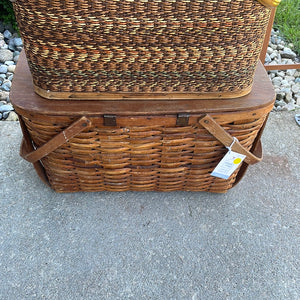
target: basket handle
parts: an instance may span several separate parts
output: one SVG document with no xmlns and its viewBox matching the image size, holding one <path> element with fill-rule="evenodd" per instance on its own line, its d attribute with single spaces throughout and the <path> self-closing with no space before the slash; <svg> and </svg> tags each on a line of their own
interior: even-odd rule
<svg viewBox="0 0 300 300">
<path fill-rule="evenodd" d="M 59 147 L 91 125 L 90 120 L 83 116 L 78 120 L 71 124 L 71 125 L 42 146 L 30 152 L 26 151 L 25 142 L 22 143 L 23 147 L 22 146 L 21 156 L 26 160 L 32 163 L 36 162 L 55 150 Z M 198 121 L 199 123 L 218 140 L 226 147 L 229 147 L 233 142 L 232 150 L 240 153 L 246 155 L 245 162 L 248 164 L 254 164 L 262 160 L 262 156 L 258 157 L 246 149 L 237 141 L 234 143 L 234 138 L 223 129 L 213 118 L 208 115 L 206 115 Z"/>
<path fill-rule="evenodd" d="M 67 128 L 40 147 L 30 152 L 28 151 L 28 147 L 25 147 L 26 143 L 28 144 L 28 142 L 25 135 L 25 141 L 23 138 L 20 155 L 26 160 L 32 163 L 34 163 L 38 161 L 47 155 L 52 152 L 72 138 L 87 128 L 91 126 L 91 121 L 87 119 L 87 118 L 83 116 L 78 120 L 73 123 Z"/>
<path fill-rule="evenodd" d="M 280 4 L 281 0 L 258 0 L 261 4 L 269 8 L 273 8 L 278 6 Z"/>
<path fill-rule="evenodd" d="M 205 115 L 202 119 L 199 120 L 199 123 L 210 133 L 226 147 L 228 147 L 232 144 L 232 150 L 236 152 L 240 153 L 246 156 L 245 161 L 245 163 L 250 164 L 254 164 L 261 161 L 262 159 L 262 155 L 261 151 L 258 151 L 258 156 L 257 156 L 253 153 L 252 153 L 245 148 L 229 134 L 211 117 L 209 115 Z"/>
</svg>

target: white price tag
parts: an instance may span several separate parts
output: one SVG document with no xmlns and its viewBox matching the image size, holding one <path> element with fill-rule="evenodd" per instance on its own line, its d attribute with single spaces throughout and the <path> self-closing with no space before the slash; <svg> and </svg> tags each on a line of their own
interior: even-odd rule
<svg viewBox="0 0 300 300">
<path fill-rule="evenodd" d="M 212 176 L 222 178 L 227 180 L 240 165 L 245 158 L 246 156 L 242 154 L 232 151 L 229 150 L 213 171 L 211 174 Z"/>
</svg>

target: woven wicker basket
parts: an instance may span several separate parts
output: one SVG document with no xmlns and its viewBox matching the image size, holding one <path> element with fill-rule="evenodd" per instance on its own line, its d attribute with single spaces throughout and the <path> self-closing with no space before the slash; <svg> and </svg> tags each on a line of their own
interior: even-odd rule
<svg viewBox="0 0 300 300">
<path fill-rule="evenodd" d="M 221 1 L 201 0 L 98 0 L 14 0 L 14 8 L 33 77 L 36 92 L 46 98 L 67 99 L 138 99 L 149 98 L 149 93 L 153 99 L 230 98 L 244 95 L 250 92 L 254 74 L 270 13 L 270 6 L 278 4 L 279 0 L 225 0 Z"/>
<path fill-rule="evenodd" d="M 152 101 L 56 101 L 55 105 L 50 101 L 35 94 L 32 88 L 32 81 L 25 57 L 21 55 L 15 74 L 11 95 L 11 100 L 20 118 L 24 136 L 21 153 L 24 158 L 34 164 L 40 176 L 58 192 L 91 191 L 125 191 L 129 190 L 144 191 L 152 190 L 159 191 L 172 191 L 176 190 L 225 192 L 235 184 L 245 170 L 245 164 L 227 180 L 214 177 L 209 175 L 227 151 L 225 147 L 231 145 L 234 136 L 240 141 L 234 144 L 232 149 L 247 156 L 245 160 L 248 165 L 261 160 L 251 152 L 259 151 L 259 139 L 267 116 L 273 105 L 274 99 L 274 91 L 266 73 L 260 63 L 256 74 L 252 93 L 239 99 L 215 100 L 194 100 L 188 101 L 174 100 L 170 106 L 170 101 L 156 101 L 154 106 Z"/>
</svg>

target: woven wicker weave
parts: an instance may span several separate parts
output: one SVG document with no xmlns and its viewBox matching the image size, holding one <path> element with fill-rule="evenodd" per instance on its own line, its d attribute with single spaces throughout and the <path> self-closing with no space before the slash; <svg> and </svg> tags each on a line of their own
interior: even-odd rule
<svg viewBox="0 0 300 300">
<path fill-rule="evenodd" d="M 217 97 L 233 97 L 250 92 L 256 65 L 264 37 L 270 10 L 256 0 L 231 0 L 226 1 L 188 0 L 184 1 L 178 0 L 107 0 L 103 1 L 83 0 L 15 0 L 14 7 L 36 88 L 44 97 L 70 97 L 70 93 L 94 93 L 96 99 L 99 92 L 116 93 L 155 93 L 162 94 L 195 93 L 200 97 L 202 93 L 212 93 Z M 93 94 L 88 94 L 90 98 L 94 98 Z"/>
<path fill-rule="evenodd" d="M 157 119 L 155 126 L 139 126 L 129 125 L 138 122 L 138 118 L 122 118 L 122 122 L 129 126 L 104 127 L 100 117 L 89 118 L 93 125 L 87 130 L 79 134 L 68 142 L 42 159 L 42 163 L 45 169 L 52 188 L 59 192 L 94 191 L 125 191 L 129 190 L 142 191 L 152 190 L 161 191 L 173 191 L 177 190 L 198 191 L 224 192 L 231 188 L 237 175 L 237 171 L 228 180 L 212 177 L 210 174 L 227 151 L 225 147 L 210 134 L 200 125 L 196 123 L 183 127 L 176 126 L 176 116 L 165 117 L 161 125 Z M 47 120 L 42 116 L 37 115 L 28 117 L 22 116 L 36 147 L 41 146 L 72 123 L 75 118 L 55 117 L 55 125 L 50 115 Z M 265 119 L 266 115 L 235 122 L 222 122 L 222 115 L 217 120 L 227 132 L 236 137 L 245 148 L 250 149 L 255 138 Z M 175 126 L 164 126 L 164 123 L 174 123 Z"/>
</svg>

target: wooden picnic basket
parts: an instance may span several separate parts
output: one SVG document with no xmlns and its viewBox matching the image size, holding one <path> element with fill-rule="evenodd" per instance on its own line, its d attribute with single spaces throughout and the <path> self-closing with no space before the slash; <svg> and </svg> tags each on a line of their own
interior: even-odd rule
<svg viewBox="0 0 300 300">
<path fill-rule="evenodd" d="M 35 91 L 42 96 L 51 99 L 97 99 L 108 100 L 119 99 L 187 99 L 230 98 L 242 96 L 250 92 L 254 74 L 270 14 L 270 7 L 278 5 L 279 0 L 96 0 L 12 0 L 19 28 L 24 41 L 24 45 L 33 79 Z"/>
<path fill-rule="evenodd" d="M 19 115 L 24 137 L 21 149 L 21 155 L 34 165 L 40 177 L 58 192 L 94 191 L 173 191 L 177 190 L 196 191 L 225 192 L 238 182 L 244 173 L 247 165 L 260 161 L 261 155 L 260 137 L 269 112 L 273 106 L 275 95 L 272 85 L 261 63 L 258 65 L 251 94 L 238 99 L 216 100 L 207 99 L 179 100 L 158 100 L 154 102 L 150 100 L 104 101 L 73 101 L 69 100 L 63 101 L 48 100 L 34 93 L 30 71 L 24 53 L 22 53 L 16 69 L 11 94 L 11 101 Z M 213 170 L 233 143 L 232 150 L 246 155 L 245 163 L 233 173 L 228 180 L 210 176 Z M 237 140 L 233 144 L 234 136 Z"/>
</svg>

